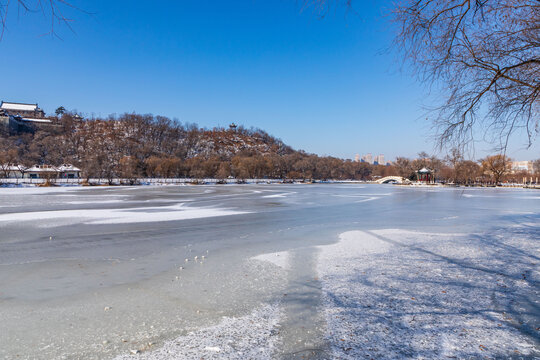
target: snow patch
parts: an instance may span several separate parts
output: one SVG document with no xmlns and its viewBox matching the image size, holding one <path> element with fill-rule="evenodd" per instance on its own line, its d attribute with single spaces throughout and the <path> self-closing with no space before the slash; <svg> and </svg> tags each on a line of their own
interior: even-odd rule
<svg viewBox="0 0 540 360">
<path fill-rule="evenodd" d="M 75 205 L 95 204 L 104 204 L 123 203 L 127 201 L 125 200 L 118 199 L 112 200 L 101 200 L 95 199 L 97 200 L 76 201 L 72 201 L 66 202 L 66 204 Z"/>
<path fill-rule="evenodd" d="M 321 249 L 320 259 L 321 263 L 328 264 L 328 261 L 332 261 L 339 259 L 346 259 L 357 256 L 360 254 L 365 254 L 383 252 L 389 248 L 390 244 L 384 242 L 372 235 L 370 235 L 363 231 L 351 231 L 340 234 L 339 239 L 341 240 L 335 244 L 319 246 L 318 248 Z"/>
<path fill-rule="evenodd" d="M 339 197 L 349 198 L 360 197 L 381 196 L 390 196 L 393 194 L 389 193 L 363 193 L 361 194 L 353 194 L 347 195 L 339 194 L 335 194 L 332 196 Z"/>
<path fill-rule="evenodd" d="M 160 348 L 154 351 L 140 353 L 136 358 L 140 360 L 166 360 L 189 359 L 198 360 L 202 358 L 207 359 L 272 359 L 278 340 L 278 326 L 282 316 L 282 311 L 278 304 L 261 306 L 249 315 L 235 318 L 226 317 L 217 325 L 192 332 L 188 334 L 167 342 Z M 130 360 L 135 357 L 126 354 L 118 356 L 113 360 Z"/>
<path fill-rule="evenodd" d="M 514 310 L 522 314 L 519 309 L 537 296 L 531 287 L 539 276 L 538 268 L 530 264 L 531 257 L 540 249 L 533 232 L 528 235 L 497 237 L 496 234 L 436 234 L 393 229 L 372 231 L 352 231 L 341 234 L 339 243 L 319 247 L 317 270 L 322 286 L 324 310 L 328 326 L 326 336 L 334 359 L 349 359 L 373 358 L 382 359 L 413 358 L 507 358 L 511 356 L 535 357 L 540 353 L 533 336 L 528 336 L 517 327 L 515 318 L 523 316 L 509 313 Z M 533 320 L 523 319 L 522 327 L 531 326 L 526 323 Z M 524 270 L 525 263 L 530 267 Z"/>
<path fill-rule="evenodd" d="M 56 193 L 74 191 L 97 189 L 103 187 L 92 187 L 70 186 L 46 187 L 29 186 L 13 187 L 6 187 L 0 186 L 0 195 L 38 195 Z"/>
<path fill-rule="evenodd" d="M 368 197 L 362 200 L 355 201 L 356 203 L 360 203 L 370 201 L 379 199 L 379 197 Z"/>
<path fill-rule="evenodd" d="M 256 260 L 268 262 L 273 264 L 283 269 L 288 270 L 290 267 L 290 254 L 287 250 L 282 252 L 278 252 L 262 254 L 257 256 L 252 257 L 251 259 Z"/>
<path fill-rule="evenodd" d="M 294 192 L 286 192 L 288 193 L 283 193 L 277 194 L 261 196 L 264 198 L 284 198 L 289 195 L 292 194 L 296 193 Z"/>
<path fill-rule="evenodd" d="M 7 222 L 30 221 L 39 221 L 46 220 L 55 222 L 44 223 L 39 225 L 46 226 L 54 226 L 59 225 L 58 220 L 62 220 L 73 223 L 100 224 L 119 224 L 170 221 L 222 216 L 244 214 L 248 212 L 216 208 L 204 208 L 184 207 L 182 203 L 171 206 L 155 207 L 144 207 L 124 209 L 83 209 L 44 211 L 0 214 L 0 225 Z"/>
</svg>

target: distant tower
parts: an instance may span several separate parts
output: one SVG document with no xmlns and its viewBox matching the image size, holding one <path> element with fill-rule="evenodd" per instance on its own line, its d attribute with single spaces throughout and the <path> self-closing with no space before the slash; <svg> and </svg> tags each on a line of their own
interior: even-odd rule
<svg viewBox="0 0 540 360">
<path fill-rule="evenodd" d="M 360 162 L 360 155 L 358 154 L 356 154 L 354 160 L 354 162 Z"/>
<path fill-rule="evenodd" d="M 231 131 L 236 131 L 237 126 L 234 122 L 230 124 L 229 127 Z"/>
</svg>

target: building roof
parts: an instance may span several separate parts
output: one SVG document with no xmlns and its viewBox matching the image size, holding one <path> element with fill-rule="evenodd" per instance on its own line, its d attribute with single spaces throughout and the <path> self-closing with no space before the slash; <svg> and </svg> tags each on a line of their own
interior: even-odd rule
<svg viewBox="0 0 540 360">
<path fill-rule="evenodd" d="M 30 111 L 34 111 L 38 110 L 38 104 L 13 103 L 14 102 L 4 102 L 2 101 L 1 105 L 0 103 L 0 108 L 3 109 L 7 110 Z"/>
<path fill-rule="evenodd" d="M 432 171 L 424 167 L 425 168 L 423 168 L 419 170 L 418 169 L 418 173 L 431 173 Z"/>
<path fill-rule="evenodd" d="M 30 172 L 58 172 L 58 170 L 56 167 L 49 165 L 35 165 L 25 171 Z"/>
<path fill-rule="evenodd" d="M 51 123 L 51 120 L 47 119 L 28 118 L 21 118 L 21 121 L 28 122 L 45 123 Z"/>
<path fill-rule="evenodd" d="M 80 171 L 80 169 L 70 164 L 63 164 L 57 168 L 59 169 L 57 170 L 62 171 Z"/>
<path fill-rule="evenodd" d="M 22 165 L 5 165 L 0 167 L 0 171 L 1 170 L 5 169 L 10 171 L 23 170 L 27 172 L 65 172 L 70 171 L 77 172 L 82 170 L 70 164 L 63 164 L 57 167 L 52 165 L 35 165 L 29 168 L 27 168 Z"/>
<path fill-rule="evenodd" d="M 0 170 L 9 171 L 16 171 L 25 170 L 26 168 L 25 166 L 21 165 L 3 164 L 4 165 L 0 165 Z"/>
</svg>

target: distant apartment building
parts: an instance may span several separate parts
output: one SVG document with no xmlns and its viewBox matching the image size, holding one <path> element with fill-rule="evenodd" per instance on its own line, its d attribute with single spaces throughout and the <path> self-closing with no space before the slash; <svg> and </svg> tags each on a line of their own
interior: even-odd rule
<svg viewBox="0 0 540 360">
<path fill-rule="evenodd" d="M 383 154 L 380 154 L 376 156 L 374 156 L 370 153 L 366 154 L 361 157 L 361 161 L 364 162 L 371 164 L 378 165 L 386 165 L 385 159 Z M 355 160 L 356 162 L 356 157 Z"/>
<path fill-rule="evenodd" d="M 511 170 L 513 173 L 523 171 L 533 172 L 533 162 L 531 161 L 513 161 L 511 166 Z"/>
<path fill-rule="evenodd" d="M 367 154 L 362 156 L 362 162 L 366 162 L 370 164 L 373 164 L 373 158 L 371 153 L 369 153 Z"/>
<path fill-rule="evenodd" d="M 356 154 L 354 158 L 354 162 L 360 162 L 360 155 L 358 154 Z"/>
</svg>

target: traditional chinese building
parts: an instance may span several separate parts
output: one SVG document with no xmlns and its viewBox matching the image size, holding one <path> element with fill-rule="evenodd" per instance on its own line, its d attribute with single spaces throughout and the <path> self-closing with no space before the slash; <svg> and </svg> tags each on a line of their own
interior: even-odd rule
<svg viewBox="0 0 540 360">
<path fill-rule="evenodd" d="M 0 104 L 0 111 L 4 113 L 4 115 L 20 116 L 20 117 L 24 118 L 43 119 L 45 116 L 45 112 L 39 108 L 37 103 L 35 104 L 30 104 L 10 102 L 6 102 L 2 101 Z"/>
<path fill-rule="evenodd" d="M 45 117 L 45 112 L 37 106 L 39 104 L 31 104 L 8 102 L 1 101 L 0 104 L 0 130 L 13 134 L 21 132 L 34 132 L 37 128 L 55 126 L 55 124 L 49 119 Z"/>
<path fill-rule="evenodd" d="M 424 167 L 416 172 L 418 181 L 420 182 L 427 183 L 433 183 L 434 181 L 433 171 Z"/>
</svg>

